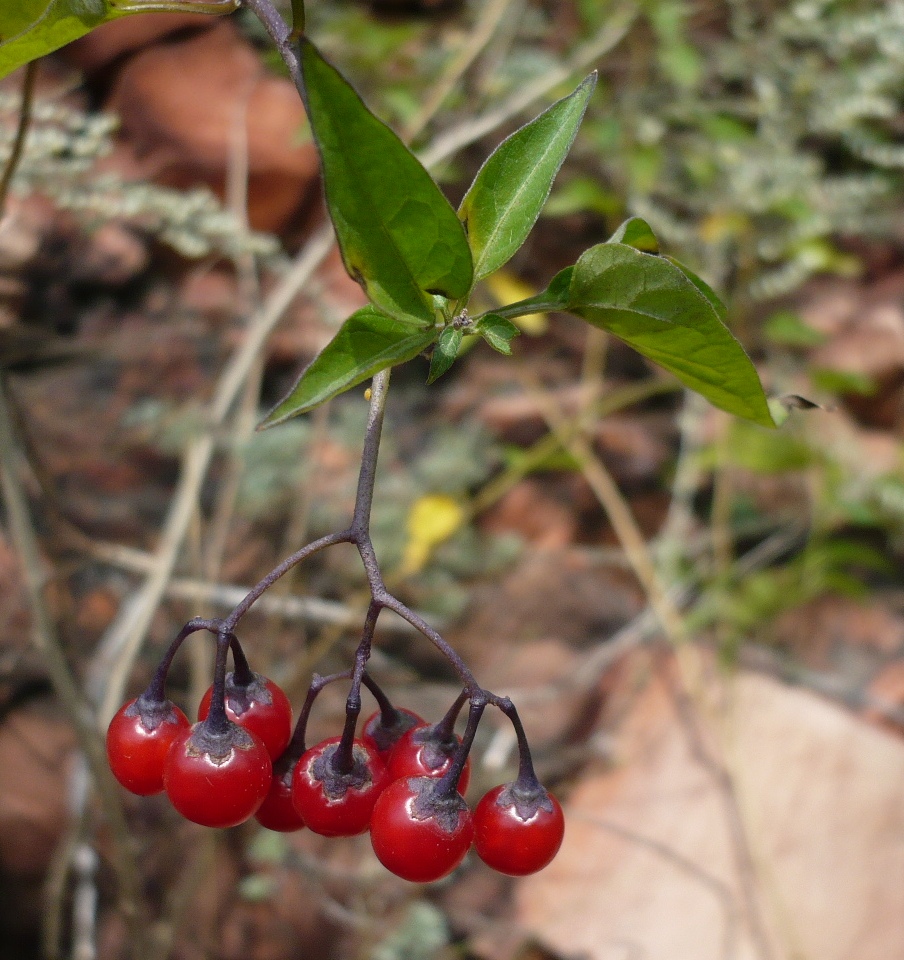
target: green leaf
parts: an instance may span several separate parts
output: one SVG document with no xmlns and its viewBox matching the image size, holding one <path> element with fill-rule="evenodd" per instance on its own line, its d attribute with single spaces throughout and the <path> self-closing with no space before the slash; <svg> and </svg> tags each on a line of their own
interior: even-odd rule
<svg viewBox="0 0 904 960">
<path fill-rule="evenodd" d="M 660 253 L 658 241 L 652 229 L 645 220 L 635 217 L 624 222 L 611 237 L 608 242 L 613 243 L 621 243 L 632 247 L 645 253 L 656 254 Z"/>
<path fill-rule="evenodd" d="M 59 48 L 87 33 L 100 24 L 123 16 L 125 12 L 114 10 L 108 0 L 1 0 L 0 5 L 0 78 L 17 68 Z"/>
<path fill-rule="evenodd" d="M 487 314 L 475 324 L 475 330 L 483 337 L 487 344 L 495 350 L 505 355 L 511 355 L 512 350 L 509 342 L 521 332 L 517 326 L 510 321 L 497 314 Z"/>
<path fill-rule="evenodd" d="M 521 316 L 537 312 L 554 311 L 564 311 L 568 309 L 569 297 L 569 290 L 574 267 L 570 266 L 565 268 L 555 275 L 546 290 L 535 296 L 509 304 L 494 311 L 495 315 L 505 318 Z"/>
<path fill-rule="evenodd" d="M 718 296 L 706 282 L 685 265 L 673 257 L 665 255 L 664 259 L 680 270 L 703 295 L 710 303 L 719 319 L 724 323 L 727 317 L 727 310 L 724 304 Z"/>
<path fill-rule="evenodd" d="M 412 359 L 436 340 L 436 330 L 413 327 L 367 305 L 347 319 L 336 335 L 304 371 L 290 393 L 273 409 L 260 426 L 267 428 L 313 408 L 389 367 Z"/>
<path fill-rule="evenodd" d="M 588 249 L 575 265 L 569 289 L 568 311 L 613 334 L 678 377 L 680 381 L 721 409 L 766 426 L 775 427 L 757 371 L 741 346 L 721 320 L 713 303 L 682 269 L 664 258 L 648 255 L 623 244 L 607 242 Z"/>
<path fill-rule="evenodd" d="M 429 385 L 441 376 L 451 367 L 458 355 L 464 334 L 462 329 L 453 325 L 448 325 L 443 330 L 438 339 L 432 355 L 427 382 Z"/>
<path fill-rule="evenodd" d="M 303 38 L 300 49 L 308 117 L 321 158 L 327 203 L 347 271 L 362 285 L 371 301 L 385 313 L 410 323 L 434 324 L 433 293 L 454 301 L 467 295 L 472 285 L 473 267 L 468 243 L 455 211 L 421 164 L 388 126 L 371 113 L 347 81 L 326 61 L 309 41 Z"/>
<path fill-rule="evenodd" d="M 596 73 L 585 79 L 573 93 L 554 104 L 539 116 L 504 140 L 483 164 L 460 206 L 459 215 L 466 228 L 469 243 L 474 256 L 475 280 L 481 279 L 505 264 L 524 242 L 537 219 L 551 189 L 553 181 L 574 140 L 596 82 Z"/>
</svg>

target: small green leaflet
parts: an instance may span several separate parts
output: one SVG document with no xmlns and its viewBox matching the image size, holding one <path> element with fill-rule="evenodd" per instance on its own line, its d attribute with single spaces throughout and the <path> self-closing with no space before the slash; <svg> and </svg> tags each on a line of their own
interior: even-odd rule
<svg viewBox="0 0 904 960">
<path fill-rule="evenodd" d="M 714 301 L 689 277 L 689 272 L 661 257 L 647 254 L 621 243 L 604 243 L 587 250 L 576 263 L 568 292 L 568 311 L 617 336 L 649 359 L 673 373 L 680 381 L 721 409 L 768 427 L 775 426 L 759 377 L 747 354 L 718 316 L 715 294 L 706 287 Z"/>
<path fill-rule="evenodd" d="M 17 68 L 59 48 L 87 33 L 100 24 L 124 16 L 122 12 L 114 10 L 107 0 L 1 0 L 0 5 L 0 77 L 6 76 Z"/>
<path fill-rule="evenodd" d="M 431 293 L 454 301 L 467 295 L 472 285 L 473 267 L 467 239 L 457 215 L 429 174 L 393 131 L 369 111 L 353 88 L 307 39 L 302 39 L 300 49 L 307 113 L 321 157 L 327 206 L 334 224 L 346 269 L 364 288 L 373 304 L 389 315 L 412 324 L 433 325 L 435 313 Z"/>
<path fill-rule="evenodd" d="M 487 344 L 495 350 L 505 355 L 511 355 L 512 351 L 510 340 L 521 334 L 519 328 L 509 320 L 496 314 L 486 314 L 475 325 L 475 330 L 483 337 Z"/>
<path fill-rule="evenodd" d="M 350 316 L 335 336 L 304 371 L 292 390 L 270 413 L 260 427 L 266 428 L 308 411 L 387 368 L 414 358 L 437 339 L 437 330 L 416 327 L 388 316 L 368 305 Z"/>
<path fill-rule="evenodd" d="M 427 383 L 432 383 L 449 369 L 457 357 L 463 338 L 463 329 L 450 324 L 443 329 L 436 343 L 431 360 Z"/>
<path fill-rule="evenodd" d="M 465 226 L 474 261 L 474 280 L 479 280 L 503 266 L 523 244 L 546 202 L 556 175 L 572 145 L 596 82 L 596 73 L 587 77 L 573 93 L 554 104 L 539 116 L 504 140 L 483 164 L 462 202 L 458 214 Z"/>
</svg>

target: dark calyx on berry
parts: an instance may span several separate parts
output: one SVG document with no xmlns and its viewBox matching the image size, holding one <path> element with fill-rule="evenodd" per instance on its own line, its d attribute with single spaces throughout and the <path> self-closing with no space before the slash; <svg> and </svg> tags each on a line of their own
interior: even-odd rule
<svg viewBox="0 0 904 960">
<path fill-rule="evenodd" d="M 358 743 L 353 743 L 351 768 L 346 773 L 339 770 L 337 764 L 340 742 L 325 745 L 322 751 L 314 760 L 310 767 L 311 776 L 322 784 L 325 795 L 332 800 L 341 799 L 349 789 L 362 789 L 372 785 L 371 763 L 373 759 L 364 747 Z"/>
<path fill-rule="evenodd" d="M 512 807 L 519 818 L 526 821 L 531 819 L 541 810 L 547 813 L 552 813 L 554 809 L 554 804 L 545 788 L 538 783 L 516 781 L 507 784 L 502 787 L 495 801 L 498 807 Z"/>
<path fill-rule="evenodd" d="M 440 724 L 433 724 L 414 731 L 412 735 L 412 741 L 423 746 L 422 756 L 426 769 L 437 770 L 447 763 L 456 750 L 460 742 L 459 738 L 454 734 L 444 736 Z"/>
<path fill-rule="evenodd" d="M 150 732 L 157 730 L 162 724 L 167 723 L 182 725 L 185 716 L 169 699 L 154 699 L 147 696 L 145 691 L 123 711 L 125 716 L 132 718 L 139 717 L 143 727 Z"/>
<path fill-rule="evenodd" d="M 459 827 L 462 811 L 470 811 L 466 802 L 458 791 L 443 791 L 439 789 L 440 780 L 430 777 L 413 777 L 407 779 L 407 785 L 414 798 L 410 807 L 410 814 L 414 820 L 433 820 L 447 833 L 454 833 Z"/>
<path fill-rule="evenodd" d="M 225 687 L 226 703 L 228 707 L 235 716 L 239 717 L 249 709 L 255 703 L 267 705 L 273 705 L 273 696 L 267 684 L 266 678 L 257 673 L 252 673 L 250 682 L 243 684 L 236 681 L 235 672 L 228 672 L 225 678 Z"/>
<path fill-rule="evenodd" d="M 186 752 L 189 756 L 206 756 L 215 764 L 226 762 L 232 754 L 233 750 L 244 750 L 259 749 L 260 741 L 248 731 L 237 724 L 230 722 L 224 727 L 214 725 L 206 719 L 195 724 L 185 746 Z"/>
</svg>

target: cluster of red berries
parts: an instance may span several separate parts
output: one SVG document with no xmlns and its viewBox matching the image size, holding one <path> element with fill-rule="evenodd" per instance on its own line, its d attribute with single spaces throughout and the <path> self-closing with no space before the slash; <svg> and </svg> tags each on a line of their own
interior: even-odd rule
<svg viewBox="0 0 904 960">
<path fill-rule="evenodd" d="M 305 727 L 314 698 L 327 683 L 350 676 L 351 671 L 325 678 L 315 677 L 293 733 L 290 703 L 274 682 L 250 671 L 235 636 L 230 637 L 235 670 L 225 674 L 225 649 L 218 661 L 220 680 L 207 691 L 198 710 L 199 722 L 191 726 L 185 714 L 163 695 L 163 685 L 173 650 L 162 663 L 148 689 L 120 709 L 107 730 L 107 751 L 111 770 L 124 788 L 143 796 L 165 791 L 174 807 L 187 819 L 209 827 L 232 827 L 254 816 L 267 829 L 286 832 L 306 827 L 325 836 L 353 836 L 369 831 L 376 856 L 391 872 L 410 881 L 429 882 L 447 875 L 460 864 L 473 843 L 480 858 L 499 872 L 519 877 L 540 870 L 553 859 L 562 841 L 564 821 L 560 804 L 537 781 L 517 713 L 507 709 L 518 733 L 521 761 L 518 779 L 487 792 L 472 813 L 463 797 L 471 774 L 468 753 L 485 701 L 463 692 L 440 722 L 431 725 L 409 710 L 395 709 L 367 673 L 359 672 L 359 680 L 372 691 L 381 707 L 365 722 L 360 739 L 355 736 L 360 700 L 350 696 L 344 733 L 305 749 Z M 470 700 L 469 726 L 463 739 L 452 731 L 460 710 Z"/>
</svg>

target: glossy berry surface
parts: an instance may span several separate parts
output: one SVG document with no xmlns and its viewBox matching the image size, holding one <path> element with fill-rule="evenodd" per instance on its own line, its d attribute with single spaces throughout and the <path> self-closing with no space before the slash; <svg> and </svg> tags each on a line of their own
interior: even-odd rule
<svg viewBox="0 0 904 960">
<path fill-rule="evenodd" d="M 212 733 L 203 721 L 184 732 L 173 744 L 167 756 L 164 771 L 164 785 L 170 800 L 178 812 L 191 821 L 210 827 L 228 827 L 240 824 L 255 814 L 269 792 L 272 781 L 272 764 L 266 748 L 253 734 L 231 722 L 226 733 Z"/>
<path fill-rule="evenodd" d="M 376 753 L 358 740 L 353 741 L 353 761 L 352 770 L 344 774 L 335 769 L 336 754 L 341 738 L 335 737 L 324 741 L 306 752 L 296 765 L 292 785 L 293 804 L 304 822 L 313 832 L 327 836 L 354 836 L 367 831 L 375 803 L 389 782 L 385 765 Z"/>
<path fill-rule="evenodd" d="M 435 733 L 435 725 L 424 725 L 410 729 L 403 734 L 390 753 L 387 762 L 390 780 L 395 780 L 413 777 L 424 777 L 441 778 L 451 766 L 455 751 L 462 740 L 455 734 L 451 740 L 444 740 Z M 468 757 L 459 779 L 458 791 L 464 795 L 469 784 L 471 764 Z"/>
<path fill-rule="evenodd" d="M 443 799 L 436 797 L 437 780 L 430 778 L 406 778 L 394 781 L 383 793 L 374 808 L 371 824 L 371 842 L 378 859 L 391 872 L 404 879 L 415 882 L 431 882 L 446 876 L 461 863 L 472 843 L 474 830 L 471 814 L 463 798 L 457 793 Z"/>
<path fill-rule="evenodd" d="M 390 726 L 384 726 L 382 722 L 382 712 L 378 710 L 367 719 L 362 728 L 361 740 L 372 749 L 386 762 L 391 751 L 400 738 L 409 730 L 417 726 L 425 726 L 425 720 L 412 711 L 399 707 L 396 712 L 397 716 L 397 722 Z"/>
<path fill-rule="evenodd" d="M 280 832 L 293 832 L 301 829 L 306 825 L 292 802 L 292 781 L 294 770 L 294 764 L 282 773 L 274 771 L 270 788 L 262 804 L 254 816 L 262 826 L 270 830 Z"/>
<path fill-rule="evenodd" d="M 226 676 L 226 712 L 229 719 L 248 730 L 263 742 L 272 760 L 278 759 L 285 749 L 291 736 L 292 717 L 291 704 L 282 689 L 272 681 L 258 674 L 253 674 L 253 680 L 249 685 L 243 686 L 236 683 L 234 675 L 231 671 Z M 204 720 L 208 717 L 212 695 L 212 687 L 205 692 L 198 709 L 198 720 Z"/>
<path fill-rule="evenodd" d="M 555 797 L 543 790 L 541 795 L 520 800 L 511 783 L 490 790 L 480 801 L 474 811 L 475 846 L 478 854 L 485 863 L 497 871 L 512 876 L 522 876 L 539 871 L 551 862 L 560 848 L 564 834 L 564 817 L 561 807 Z"/>
<path fill-rule="evenodd" d="M 141 709 L 138 699 L 133 699 L 120 708 L 109 725 L 106 737 L 106 749 L 110 769 L 120 784 L 133 793 L 144 796 L 160 793 L 164 788 L 164 765 L 167 754 L 174 740 L 181 734 L 188 731 L 190 724 L 184 713 L 169 701 L 151 705 L 150 709 Z"/>
</svg>

